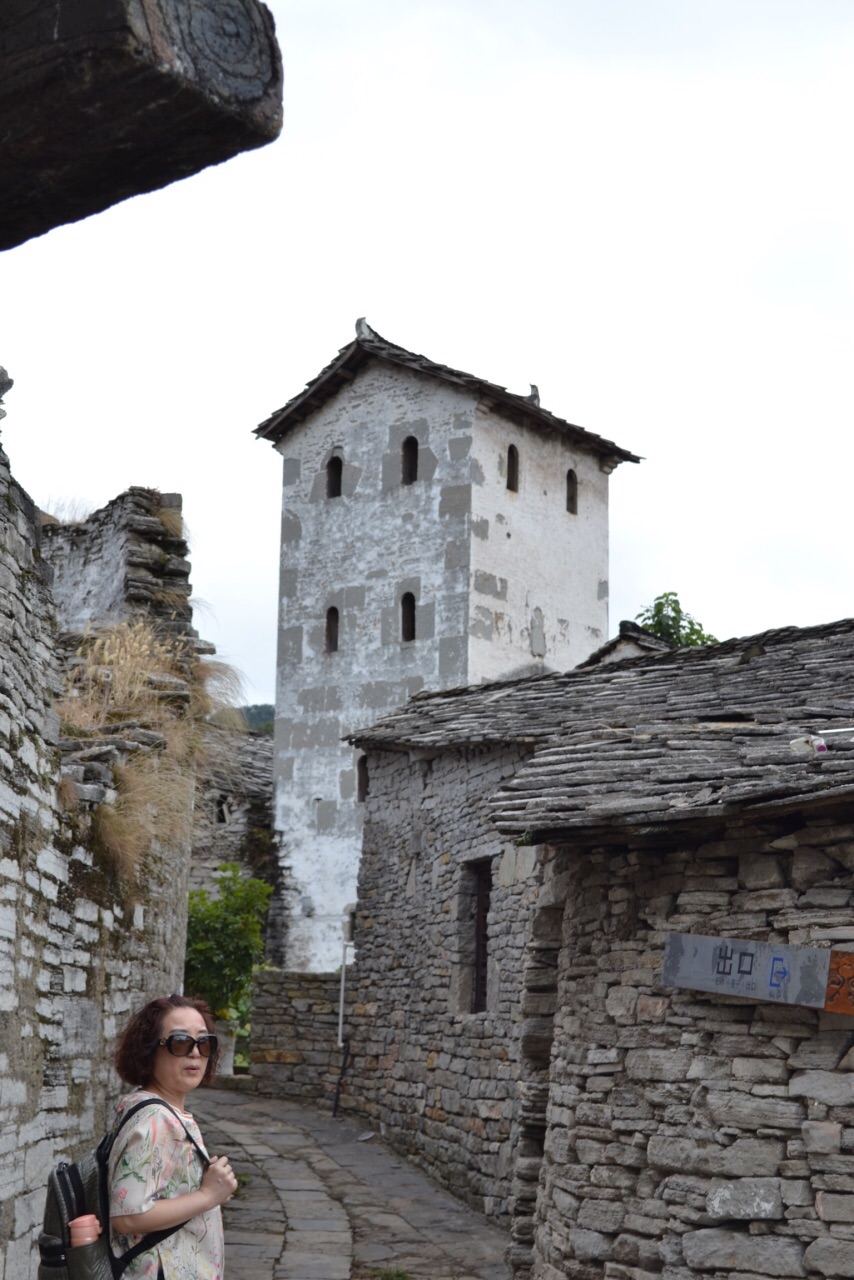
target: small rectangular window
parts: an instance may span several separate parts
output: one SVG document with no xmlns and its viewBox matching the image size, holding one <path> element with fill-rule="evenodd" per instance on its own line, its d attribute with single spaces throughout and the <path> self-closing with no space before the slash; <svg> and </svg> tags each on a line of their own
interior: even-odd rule
<svg viewBox="0 0 854 1280">
<path fill-rule="evenodd" d="M 458 962 L 453 973 L 451 990 L 452 1008 L 461 1013 L 480 1013 L 487 1009 L 490 995 L 489 986 L 489 915 L 492 890 L 492 864 L 490 858 L 466 863 L 461 869 L 458 908 Z"/>
</svg>

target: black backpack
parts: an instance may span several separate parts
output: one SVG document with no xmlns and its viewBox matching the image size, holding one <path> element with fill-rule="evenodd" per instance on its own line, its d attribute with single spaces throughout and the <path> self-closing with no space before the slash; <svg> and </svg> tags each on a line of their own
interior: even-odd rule
<svg viewBox="0 0 854 1280">
<path fill-rule="evenodd" d="M 40 1262 L 37 1280 L 119 1280 L 127 1267 L 138 1255 L 152 1248 L 179 1230 L 178 1226 L 147 1234 L 134 1246 L 120 1257 L 113 1255 L 109 1242 L 109 1157 L 116 1138 L 122 1127 L 143 1107 L 160 1105 L 168 1108 L 180 1121 L 190 1142 L 205 1165 L 209 1165 L 209 1159 L 192 1137 L 178 1112 L 162 1099 L 151 1097 L 138 1102 L 125 1113 L 116 1127 L 105 1135 L 96 1149 L 87 1153 L 76 1163 L 61 1162 L 49 1176 L 42 1232 L 39 1237 Z M 69 1221 L 84 1214 L 94 1214 L 101 1223 L 102 1233 L 95 1243 L 70 1248 Z"/>
</svg>

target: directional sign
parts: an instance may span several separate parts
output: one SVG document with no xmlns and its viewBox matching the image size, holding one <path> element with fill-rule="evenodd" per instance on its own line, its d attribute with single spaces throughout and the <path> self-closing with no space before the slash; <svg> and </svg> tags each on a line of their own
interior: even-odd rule
<svg viewBox="0 0 854 1280">
<path fill-rule="evenodd" d="M 667 935 L 662 979 L 665 985 L 762 1001 L 825 1008 L 829 995 L 828 990 L 831 950 L 739 939 L 675 933 Z"/>
</svg>

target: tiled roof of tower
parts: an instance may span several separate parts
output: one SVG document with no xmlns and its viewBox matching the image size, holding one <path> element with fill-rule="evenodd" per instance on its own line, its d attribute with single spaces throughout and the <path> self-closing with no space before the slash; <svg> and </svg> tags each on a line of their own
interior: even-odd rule
<svg viewBox="0 0 854 1280">
<path fill-rule="evenodd" d="M 447 382 L 454 383 L 478 394 L 493 411 L 518 422 L 556 430 L 614 467 L 623 461 L 640 462 L 640 457 L 592 432 L 569 423 L 539 406 L 533 399 L 508 392 L 505 388 L 472 375 L 435 362 L 389 342 L 373 331 L 363 319 L 357 322 L 355 340 L 340 350 L 335 358 L 300 392 L 255 429 L 257 437 L 276 443 L 290 430 L 315 412 L 353 378 L 370 359 L 380 359 Z"/>
<path fill-rule="evenodd" d="M 532 841 L 689 819 L 708 820 L 738 811 L 774 813 L 854 795 L 854 733 L 829 736 L 826 753 L 795 754 L 791 741 L 832 728 L 854 726 L 854 619 L 808 628 L 784 628 L 701 648 L 685 649 L 567 673 L 414 697 L 404 708 L 351 739 L 366 747 L 431 751 L 513 742 L 531 742 L 533 756 L 492 798 L 495 823 L 505 835 Z"/>
</svg>

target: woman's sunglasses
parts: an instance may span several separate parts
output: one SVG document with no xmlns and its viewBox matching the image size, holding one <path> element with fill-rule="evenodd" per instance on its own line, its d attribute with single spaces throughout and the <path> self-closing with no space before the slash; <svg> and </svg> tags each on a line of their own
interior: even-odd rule
<svg viewBox="0 0 854 1280">
<path fill-rule="evenodd" d="M 206 1034 L 196 1039 L 186 1033 L 174 1033 L 157 1041 L 159 1046 L 164 1046 L 171 1055 L 181 1057 L 189 1056 L 192 1052 L 193 1048 L 197 1047 L 202 1058 L 209 1058 L 216 1052 L 218 1045 L 218 1037 L 213 1034 Z"/>
</svg>

